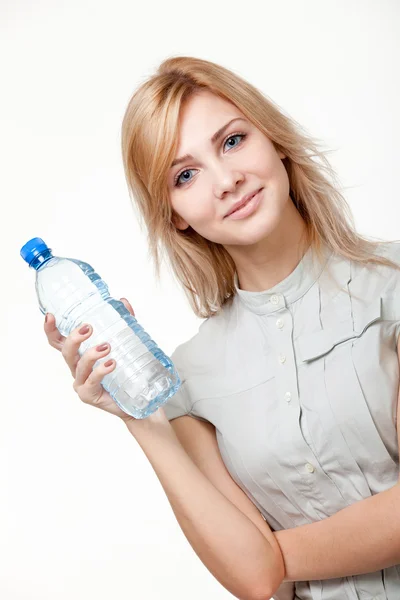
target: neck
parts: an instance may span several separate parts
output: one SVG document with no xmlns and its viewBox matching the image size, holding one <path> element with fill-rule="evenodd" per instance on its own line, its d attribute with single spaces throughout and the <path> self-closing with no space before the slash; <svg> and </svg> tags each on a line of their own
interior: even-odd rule
<svg viewBox="0 0 400 600">
<path fill-rule="evenodd" d="M 307 240 L 305 223 L 290 198 L 282 215 L 280 226 L 271 234 L 255 245 L 243 247 L 238 246 L 227 248 L 236 265 L 240 289 L 250 291 L 264 291 L 270 289 L 288 276 L 297 266 L 309 246 Z"/>
</svg>

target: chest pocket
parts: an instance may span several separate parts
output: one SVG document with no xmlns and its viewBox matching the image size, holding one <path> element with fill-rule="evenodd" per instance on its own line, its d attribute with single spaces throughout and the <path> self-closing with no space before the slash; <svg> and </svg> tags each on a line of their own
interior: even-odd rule
<svg viewBox="0 0 400 600">
<path fill-rule="evenodd" d="M 300 337 L 297 344 L 300 361 L 307 362 L 314 360 L 327 354 L 337 346 L 351 340 L 361 337 L 364 333 L 372 324 L 381 319 L 382 313 L 382 301 L 380 296 L 366 308 L 359 316 L 356 320 L 348 319 L 339 323 L 332 328 L 324 329 Z"/>
<path fill-rule="evenodd" d="M 298 357 L 303 375 L 303 402 L 311 412 L 319 415 L 321 434 L 339 454 L 351 452 L 348 458 L 355 461 L 366 480 L 372 493 L 382 491 L 383 482 L 391 483 L 397 471 L 396 458 L 396 428 L 393 417 L 395 412 L 398 389 L 398 366 L 396 348 L 386 335 L 387 328 L 383 327 L 382 297 L 380 296 L 362 311 L 358 309 L 354 316 L 332 327 L 299 337 L 297 344 Z"/>
</svg>

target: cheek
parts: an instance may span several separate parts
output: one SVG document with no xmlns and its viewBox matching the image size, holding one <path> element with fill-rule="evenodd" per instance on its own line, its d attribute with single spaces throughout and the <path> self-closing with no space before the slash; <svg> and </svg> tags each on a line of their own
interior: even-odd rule
<svg viewBox="0 0 400 600">
<path fill-rule="evenodd" d="M 215 207 L 212 202 L 208 203 L 202 198 L 197 197 L 197 200 L 190 212 L 190 217 L 194 223 L 198 223 L 200 224 L 214 218 L 215 214 Z"/>
<path fill-rule="evenodd" d="M 269 154 L 267 160 L 265 160 L 265 153 L 263 161 L 260 154 L 257 158 L 257 167 L 259 176 L 262 177 L 265 182 L 267 187 L 269 186 L 280 192 L 285 196 L 289 194 L 289 188 L 290 188 L 288 175 L 285 167 L 282 161 L 276 153 Z"/>
<path fill-rule="evenodd" d="M 249 169 L 266 179 L 274 179 L 279 178 L 279 175 L 284 167 L 282 162 L 272 145 L 268 143 L 263 139 L 258 140 L 252 145 L 251 150 L 247 156 Z"/>
<path fill-rule="evenodd" d="M 285 167 L 281 161 L 280 160 L 279 173 L 279 185 L 284 193 L 286 197 L 288 197 L 290 190 L 290 183 L 289 179 L 288 174 Z"/>
<path fill-rule="evenodd" d="M 200 186 L 196 186 L 196 189 L 185 191 L 181 198 L 173 200 L 171 202 L 174 210 L 179 216 L 189 223 L 194 225 L 203 223 L 214 217 L 215 208 L 212 202 L 207 202 L 206 199 L 209 194 L 206 190 L 201 190 Z"/>
</svg>

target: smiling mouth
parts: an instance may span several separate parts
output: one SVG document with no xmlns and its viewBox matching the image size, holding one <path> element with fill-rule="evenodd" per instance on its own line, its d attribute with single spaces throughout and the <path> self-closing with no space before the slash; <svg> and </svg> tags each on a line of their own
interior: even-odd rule
<svg viewBox="0 0 400 600">
<path fill-rule="evenodd" d="M 228 216 L 235 213 L 236 212 L 240 210 L 246 206 L 254 197 L 258 192 L 259 190 L 253 194 L 249 199 L 234 210 L 228 214 Z"/>
<path fill-rule="evenodd" d="M 254 197 L 258 195 L 263 188 L 261 188 L 254 192 L 254 193 L 249 199 L 234 210 L 228 213 L 224 218 L 228 218 L 238 212 L 243 210 L 254 198 Z"/>
</svg>

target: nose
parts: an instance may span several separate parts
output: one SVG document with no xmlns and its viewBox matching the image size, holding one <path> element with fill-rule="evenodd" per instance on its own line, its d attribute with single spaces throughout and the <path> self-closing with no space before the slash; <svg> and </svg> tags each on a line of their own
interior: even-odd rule
<svg viewBox="0 0 400 600">
<path fill-rule="evenodd" d="M 244 179 L 244 174 L 237 170 L 220 168 L 216 176 L 214 186 L 214 195 L 221 199 L 225 197 L 228 193 L 232 193 L 236 191 L 237 186 L 241 184 Z"/>
</svg>

